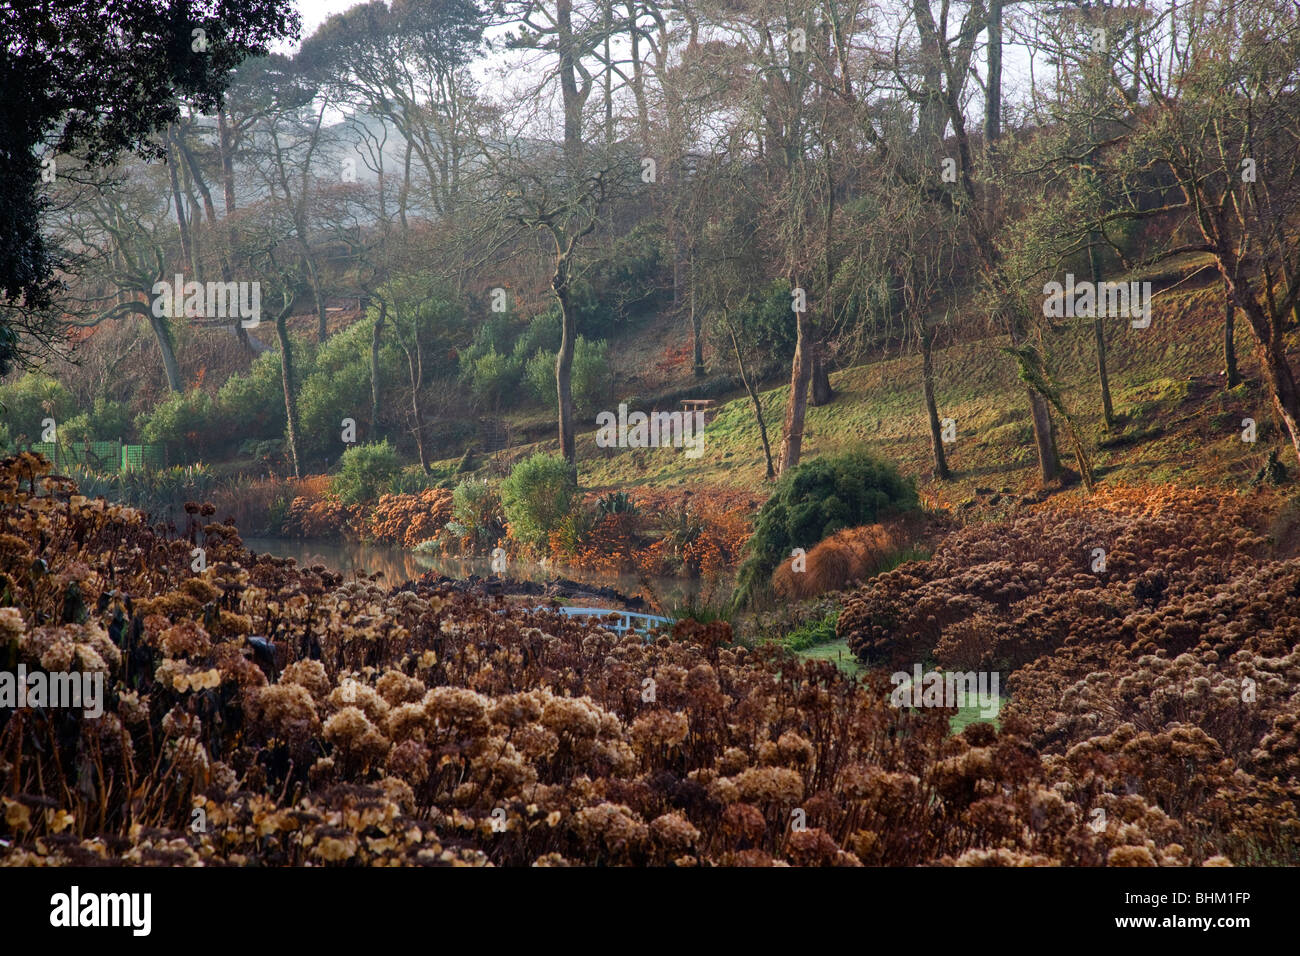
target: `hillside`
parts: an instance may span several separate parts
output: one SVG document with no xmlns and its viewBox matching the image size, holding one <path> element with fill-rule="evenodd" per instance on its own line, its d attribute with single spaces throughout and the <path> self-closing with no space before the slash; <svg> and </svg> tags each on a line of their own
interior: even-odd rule
<svg viewBox="0 0 1300 956">
<path fill-rule="evenodd" d="M 1158 297 L 1152 327 L 1139 331 L 1116 319 L 1109 322 L 1107 358 L 1117 425 L 1104 430 L 1091 323 L 1083 319 L 1048 336 L 1046 345 L 1067 404 L 1092 447 L 1096 478 L 1110 483 L 1172 483 L 1238 488 L 1249 484 L 1273 448 L 1287 458 L 1265 394 L 1260 389 L 1248 330 L 1237 322 L 1236 346 L 1245 383 L 1229 391 L 1223 388 L 1222 356 L 1207 347 L 1222 340 L 1222 287 L 1195 263 L 1171 281 L 1169 291 Z M 830 405 L 808 408 L 803 452 L 805 459 L 866 446 L 896 463 L 919 483 L 928 504 L 958 513 L 1006 513 L 1023 500 L 1040 496 L 1027 406 L 1013 360 L 1001 351 L 1004 338 L 986 338 L 935 349 L 936 393 L 941 415 L 957 421 L 957 441 L 947 447 L 953 480 L 935 482 L 920 383 L 922 358 L 917 354 L 890 357 L 830 374 L 837 396 Z M 752 404 L 745 394 L 723 399 L 708 424 L 705 454 L 693 460 L 675 449 L 599 449 L 591 422 L 577 439 L 582 485 L 598 491 L 650 485 L 660 489 L 763 488 L 763 456 Z M 644 346 L 633 352 L 612 351 L 611 362 L 636 366 L 642 395 L 680 390 L 689 362 L 667 363 L 652 378 Z M 778 451 L 788 385 L 766 389 L 760 394 L 774 454 Z M 558 442 L 548 440 L 512 448 L 504 458 L 515 461 L 536 451 L 555 451 Z M 1257 421 L 1257 442 L 1243 443 L 1241 421 L 1248 416 Z M 660 409 L 677 410 L 677 402 L 662 402 Z M 1063 458 L 1067 446 L 1057 432 Z"/>
</svg>

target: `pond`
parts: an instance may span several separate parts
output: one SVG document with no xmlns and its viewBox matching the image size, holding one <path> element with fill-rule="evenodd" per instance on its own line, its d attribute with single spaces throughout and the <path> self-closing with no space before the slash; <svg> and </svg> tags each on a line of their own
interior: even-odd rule
<svg viewBox="0 0 1300 956">
<path fill-rule="evenodd" d="M 456 580 L 473 576 L 486 577 L 493 574 L 489 557 L 464 557 L 418 553 L 397 547 L 344 540 L 326 540 L 273 537 L 243 537 L 243 543 L 250 551 L 295 559 L 300 566 L 319 565 L 348 577 L 358 572 L 369 574 L 382 571 L 385 584 L 397 585 L 431 571 Z M 533 560 L 513 558 L 505 575 L 515 580 L 545 582 L 561 577 L 586 585 L 611 587 L 629 597 L 640 596 L 654 609 L 664 610 L 698 597 L 703 589 L 706 599 L 720 601 L 730 592 L 730 583 L 725 581 L 713 594 L 698 579 L 602 573 L 545 565 Z"/>
</svg>

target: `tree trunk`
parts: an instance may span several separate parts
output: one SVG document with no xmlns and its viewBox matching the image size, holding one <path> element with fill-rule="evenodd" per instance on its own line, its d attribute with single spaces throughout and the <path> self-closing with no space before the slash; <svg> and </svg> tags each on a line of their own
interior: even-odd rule
<svg viewBox="0 0 1300 956">
<path fill-rule="evenodd" d="M 812 376 L 812 351 L 806 310 L 796 313 L 796 345 L 792 363 L 791 385 L 785 412 L 779 471 L 783 475 L 800 463 L 809 382 Z"/>
<path fill-rule="evenodd" d="M 202 247 L 203 231 L 201 227 L 202 217 L 198 212 L 199 201 L 195 193 L 193 179 L 188 164 L 182 164 L 180 170 L 180 175 L 184 195 L 187 201 L 188 217 L 191 243 L 190 266 L 194 280 L 200 282 L 204 282 Z M 178 149 L 178 163 L 183 157 L 183 148 L 181 144 L 181 137 L 178 132 L 175 138 Z"/>
<path fill-rule="evenodd" d="M 634 2 L 627 2 L 628 25 L 631 36 L 632 85 L 638 120 L 638 127 L 643 148 L 649 149 L 651 140 L 649 114 L 644 78 L 645 73 L 640 48 L 640 34 L 637 22 L 638 5 Z"/>
<path fill-rule="evenodd" d="M 1225 315 L 1223 350 L 1225 365 L 1225 387 L 1230 389 L 1240 384 L 1242 380 L 1239 372 L 1235 348 L 1235 306 L 1230 289 L 1225 281 L 1224 287 Z"/>
<path fill-rule="evenodd" d="M 1041 479 L 1043 483 L 1056 479 L 1060 473 L 1060 464 L 1055 442 L 1054 430 L 1049 407 L 1045 398 L 1032 389 L 1027 388 L 1031 409 Z"/>
<path fill-rule="evenodd" d="M 185 389 L 175 354 L 170 326 L 166 317 L 160 317 L 153 314 L 152 303 L 147 316 L 158 343 L 169 388 L 173 392 L 181 392 Z"/>
<path fill-rule="evenodd" d="M 1097 367 L 1101 388 L 1104 423 L 1106 429 L 1110 429 L 1114 423 L 1114 413 L 1108 377 L 1104 323 L 1103 319 L 1099 315 L 1093 321 L 1097 355 Z"/>
<path fill-rule="evenodd" d="M 1235 283 L 1225 274 L 1237 306 L 1241 308 L 1251 326 L 1256 338 L 1255 352 L 1265 379 L 1269 387 L 1276 411 L 1287 431 L 1298 458 L 1300 458 L 1300 392 L 1287 356 L 1281 316 L 1271 309 L 1267 313 L 1247 282 Z"/>
<path fill-rule="evenodd" d="M 171 194 L 175 207 L 176 220 L 178 224 L 182 258 L 192 271 L 194 267 L 190 232 L 177 173 L 177 166 L 179 162 L 179 151 L 176 146 L 174 129 L 169 127 L 167 134 L 167 164 Z M 199 277 L 195 276 L 193 280 L 197 281 Z"/>
<path fill-rule="evenodd" d="M 811 404 L 815 407 L 827 405 L 834 399 L 834 393 L 824 361 L 824 330 L 831 328 L 835 316 L 833 293 L 835 273 L 833 247 L 834 185 L 830 171 L 828 151 L 825 173 L 826 185 L 826 205 L 823 221 L 823 263 L 824 279 L 823 320 L 818 327 L 810 325 L 812 364 L 811 374 L 812 388 Z"/>
<path fill-rule="evenodd" d="M 1101 388 L 1105 429 L 1109 430 L 1114 425 L 1114 415 L 1108 377 L 1104 320 L 1099 313 L 1093 322 L 1097 356 L 1097 367 Z M 1089 244 L 1089 256 L 1092 280 L 1095 288 L 1099 288 L 1100 278 L 1100 267 L 1094 244 Z"/>
<path fill-rule="evenodd" d="M 210 190 L 193 153 L 182 138 L 177 141 L 190 173 L 191 178 L 201 195 L 206 216 L 209 223 L 215 231 L 217 227 L 215 207 Z M 226 242 L 231 248 L 219 249 L 218 254 L 222 281 L 226 283 L 233 281 L 230 254 L 233 250 L 233 235 L 227 230 Z M 254 355 L 255 351 L 242 321 L 236 321 L 233 326 L 237 339 L 248 355 Z"/>
<path fill-rule="evenodd" d="M 423 377 L 422 352 L 419 337 L 418 316 L 413 325 L 413 349 L 405 349 L 412 394 L 411 398 L 415 427 L 415 436 L 419 463 L 424 473 L 428 474 L 431 470 L 427 457 L 424 439 L 424 420 L 419 398 Z"/>
<path fill-rule="evenodd" d="M 611 51 L 612 17 L 612 0 L 604 0 L 603 13 L 603 39 L 605 68 L 603 81 L 604 91 L 604 124 L 605 146 L 610 147 L 614 141 L 614 115 L 612 99 L 613 87 L 613 75 Z"/>
<path fill-rule="evenodd" d="M 318 343 L 324 343 L 327 338 L 327 320 L 326 305 L 313 256 L 309 253 L 304 258 L 308 274 L 309 281 L 313 296 L 315 300 L 318 319 Z"/>
<path fill-rule="evenodd" d="M 702 325 L 701 318 L 696 308 L 695 294 L 693 289 L 689 292 L 690 300 L 689 310 L 693 341 L 693 373 L 695 378 L 704 378 L 706 373 L 703 358 Z"/>
<path fill-rule="evenodd" d="M 223 197 L 225 206 L 224 215 L 228 220 L 236 210 L 236 196 L 234 184 L 233 155 L 233 138 L 223 108 L 217 109 L 218 136 L 218 147 L 222 172 Z"/>
<path fill-rule="evenodd" d="M 812 390 L 811 403 L 815 408 L 826 405 L 833 401 L 835 394 L 834 390 L 829 381 L 829 376 L 824 359 L 822 343 L 819 341 L 814 344 L 812 361 L 811 382 Z"/>
<path fill-rule="evenodd" d="M 399 221 L 404 238 L 408 233 L 409 229 L 407 214 L 411 181 L 412 154 L 413 148 L 411 142 L 407 138 L 403 162 L 403 177 L 398 196 L 398 203 Z"/>
<path fill-rule="evenodd" d="M 576 458 L 571 381 L 571 376 L 575 344 L 574 318 L 569 300 L 567 261 L 562 257 L 558 263 L 553 281 L 553 288 L 561 310 L 561 341 L 556 360 L 556 373 L 558 412 L 558 432 L 561 454 L 571 467 L 576 468 Z"/>
<path fill-rule="evenodd" d="M 775 470 L 764 418 L 760 395 L 751 382 L 746 370 L 736 334 L 727 314 L 724 310 L 723 317 L 731 339 L 741 379 L 754 407 L 756 419 L 759 429 L 765 460 L 766 471 L 765 478 L 769 481 L 777 476 Z"/>
<path fill-rule="evenodd" d="M 379 437 L 379 424 L 380 390 L 379 376 L 380 346 L 382 333 L 386 320 L 387 303 L 381 302 L 379 315 L 372 330 L 370 360 L 371 410 L 370 433 L 369 437 L 370 441 L 377 441 Z"/>
<path fill-rule="evenodd" d="M 675 241 L 673 242 L 673 267 L 672 290 L 672 307 L 674 310 L 678 308 L 680 295 L 679 290 L 680 281 L 679 277 L 680 271 L 680 252 Z"/>
<path fill-rule="evenodd" d="M 1039 462 L 1041 482 L 1045 484 L 1057 478 L 1060 473 L 1060 463 L 1056 445 L 1050 407 L 1045 397 L 1031 386 L 1025 386 L 1029 400 L 1036 447 Z M 1013 346 L 1019 347 L 1021 343 L 1020 317 L 1013 312 L 1010 319 L 1010 335 Z"/>
<path fill-rule="evenodd" d="M 232 256 L 236 254 L 237 244 L 237 235 L 232 219 L 237 207 L 237 202 L 234 184 L 233 159 L 233 138 L 228 126 L 224 109 L 218 108 L 217 112 L 218 134 L 218 150 L 221 168 L 227 255 Z M 235 327 L 237 336 L 242 345 L 251 353 L 255 352 L 251 340 L 241 322 L 236 322 Z M 223 274 L 223 281 L 227 281 Z"/>
<path fill-rule="evenodd" d="M 287 303 L 283 309 L 276 315 L 275 324 L 280 350 L 281 375 L 287 422 L 287 438 L 294 478 L 301 478 L 301 472 L 298 445 L 298 435 L 299 427 L 291 343 L 287 331 L 287 320 L 293 303 Z"/>
<path fill-rule="evenodd" d="M 1002 102 L 1001 88 L 1002 68 L 1002 10 L 1003 0 L 989 0 L 987 15 L 987 82 L 984 131 L 985 147 L 989 148 L 1000 136 L 1000 113 Z"/>
<path fill-rule="evenodd" d="M 934 475 L 937 479 L 948 480 L 951 476 L 942 442 L 942 431 L 934 394 L 934 377 L 932 355 L 932 331 L 928 328 L 923 328 L 921 335 L 923 362 L 923 395 L 929 421 L 932 451 L 935 465 Z"/>
<path fill-rule="evenodd" d="M 584 91 L 579 88 L 577 77 L 577 63 L 580 55 L 574 36 L 572 22 L 572 0 L 556 0 L 556 47 L 559 57 L 558 77 L 560 82 L 564 123 L 564 135 L 563 146 L 566 159 L 571 163 L 575 162 L 582 149 L 581 131 L 582 109 L 585 97 Z"/>
<path fill-rule="evenodd" d="M 1293 448 L 1300 460 L 1300 393 L 1292 370 L 1286 355 L 1284 346 L 1279 339 L 1264 345 L 1259 345 L 1258 350 L 1261 365 L 1266 371 L 1266 378 L 1271 388 L 1275 409 L 1288 432 Z"/>
</svg>

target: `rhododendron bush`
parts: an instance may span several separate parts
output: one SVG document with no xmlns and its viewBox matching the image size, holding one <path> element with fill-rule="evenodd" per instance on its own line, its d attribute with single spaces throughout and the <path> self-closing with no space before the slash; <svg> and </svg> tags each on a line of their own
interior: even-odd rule
<svg viewBox="0 0 1300 956">
<path fill-rule="evenodd" d="M 1246 599 L 1238 637 L 1220 636 L 1220 662 L 1246 651 L 1245 671 L 1260 677 L 1260 713 L 1235 722 L 1216 691 L 1218 666 L 1198 644 L 1161 658 L 1159 628 L 1232 628 L 1236 607 L 1211 603 L 1193 616 L 1161 613 L 1169 598 L 1138 608 L 1130 672 L 1057 692 L 1099 644 L 1058 642 L 1078 653 L 1056 670 L 1042 663 L 1021 668 L 1001 727 L 981 722 L 951 736 L 952 709 L 894 709 L 886 672 L 855 683 L 827 662 L 800 662 L 773 644 L 756 651 L 735 644 L 727 624 L 684 622 L 652 643 L 577 621 L 413 584 L 393 589 L 246 553 L 233 526 L 204 522 L 210 509 L 194 505 L 183 528 L 151 527 L 140 512 L 80 497 L 68 481 L 44 477 L 45 463 L 26 455 L 0 464 L 0 659 L 50 671 L 75 660 L 106 675 L 106 714 L 96 721 L 70 710 L 0 710 L 0 860 L 12 864 L 127 864 L 870 865 L 1188 864 L 1286 860 L 1295 856 L 1296 732 L 1294 696 L 1263 704 L 1270 679 L 1294 686 L 1282 631 L 1297 621 L 1286 575 L 1256 579 L 1281 606 Z M 1167 579 L 1163 594 L 1180 594 L 1201 571 L 1230 577 L 1233 559 L 1191 565 Z M 991 620 L 1025 595 L 1006 585 L 979 590 Z M 1040 643 L 1052 644 L 1053 616 L 1074 612 L 1045 604 Z M 206 549 L 206 570 L 191 571 L 194 547 Z M 905 566 L 918 581 L 933 583 L 938 575 Z M 1094 698 L 1100 708 L 1090 724 L 1082 708 Z M 1145 553 L 1133 542 L 1132 572 Z"/>
</svg>

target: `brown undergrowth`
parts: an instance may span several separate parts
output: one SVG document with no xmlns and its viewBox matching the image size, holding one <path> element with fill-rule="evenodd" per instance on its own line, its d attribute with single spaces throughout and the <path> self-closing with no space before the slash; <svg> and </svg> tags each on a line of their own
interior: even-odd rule
<svg viewBox="0 0 1300 956">
<path fill-rule="evenodd" d="M 1262 496 L 1160 487 L 1108 489 L 1091 498 L 1056 502 L 1009 521 L 968 527 L 949 536 L 929 561 L 911 562 L 880 576 L 846 599 L 837 630 L 864 661 L 904 668 L 932 659 L 947 670 L 998 670 L 1011 697 L 1002 718 L 1031 729 L 1026 738 L 1069 800 L 1106 808 L 1138 796 L 1180 827 L 1179 844 L 1194 855 L 1211 846 L 1240 862 L 1298 862 L 1300 850 L 1300 560 L 1275 556 L 1289 553 L 1293 543 L 1271 537 L 1273 503 Z"/>
<path fill-rule="evenodd" d="M 51 707 L 0 710 L 0 862 L 15 864 L 129 864 L 882 865 L 1180 864 L 1245 862 L 1257 846 L 1276 855 L 1287 830 L 1277 809 L 1294 787 L 1295 726 L 1273 718 L 1244 768 L 1199 721 L 1196 698 L 1183 702 L 1180 721 L 1151 730 L 1136 711 L 1109 727 L 1079 727 L 1062 708 L 1058 741 L 1029 710 L 949 736 L 950 709 L 893 709 L 883 675 L 855 683 L 824 662 L 797 662 L 787 651 L 735 647 L 727 624 L 687 622 L 651 643 L 557 616 L 495 606 L 466 595 L 411 585 L 395 589 L 302 569 L 264 555 L 252 561 L 231 525 L 204 523 L 211 508 L 194 505 L 178 533 L 150 527 L 137 511 L 79 497 L 67 483 L 43 479 L 44 463 L 29 456 L 0 463 L 0 652 L 7 667 L 102 671 L 109 691 L 103 718 Z M 207 570 L 191 571 L 194 547 L 206 549 Z M 1137 705 L 1144 695 L 1136 684 L 1117 695 Z M 1285 681 L 1273 657 L 1258 666 Z M 1092 825 L 1096 807 L 1109 815 L 1104 829 Z"/>
</svg>

